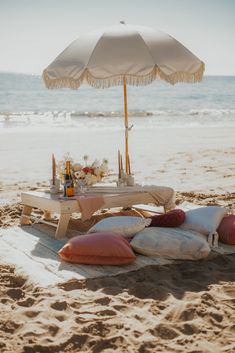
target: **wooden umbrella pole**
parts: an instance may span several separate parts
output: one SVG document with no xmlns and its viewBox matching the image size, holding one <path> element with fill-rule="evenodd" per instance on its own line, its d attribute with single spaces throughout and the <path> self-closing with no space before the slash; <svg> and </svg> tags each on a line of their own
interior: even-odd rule
<svg viewBox="0 0 235 353">
<path fill-rule="evenodd" d="M 125 165 L 126 173 L 128 174 L 129 169 L 128 158 L 129 153 L 128 142 L 128 118 L 127 101 L 127 92 L 126 81 L 125 76 L 123 81 L 124 95 L 124 106 L 125 124 Z"/>
</svg>

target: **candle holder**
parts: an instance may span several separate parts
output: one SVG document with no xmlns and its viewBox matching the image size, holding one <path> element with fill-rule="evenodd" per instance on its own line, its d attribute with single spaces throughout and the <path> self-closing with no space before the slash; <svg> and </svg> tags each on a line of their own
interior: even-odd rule
<svg viewBox="0 0 235 353">
<path fill-rule="evenodd" d="M 127 186 L 134 186 L 135 182 L 134 177 L 132 174 L 130 174 L 127 176 L 126 183 L 127 181 Z"/>
<path fill-rule="evenodd" d="M 50 193 L 52 194 L 56 194 L 60 192 L 60 179 L 51 179 L 50 182 Z"/>
</svg>

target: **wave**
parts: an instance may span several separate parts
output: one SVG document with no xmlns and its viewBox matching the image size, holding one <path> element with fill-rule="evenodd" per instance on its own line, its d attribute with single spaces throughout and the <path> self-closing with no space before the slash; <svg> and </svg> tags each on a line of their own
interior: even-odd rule
<svg viewBox="0 0 235 353">
<path fill-rule="evenodd" d="M 8 128 L 10 132 L 14 128 L 23 130 L 27 128 L 47 130 L 51 128 L 63 129 L 78 128 L 82 131 L 92 130 L 101 131 L 119 131 L 123 130 L 123 112 L 119 111 L 93 111 L 89 112 L 83 111 L 55 111 L 41 112 L 28 111 L 24 112 L 0 112 L 0 130 L 4 131 Z M 175 110 L 135 111 L 129 111 L 130 125 L 135 125 L 135 130 L 140 130 L 164 128 L 197 127 L 213 126 L 218 127 L 235 127 L 235 109 L 192 109 L 183 111 Z"/>
<path fill-rule="evenodd" d="M 82 118 L 86 117 L 91 118 L 123 118 L 123 111 L 50 111 L 46 112 L 28 111 L 21 111 L 19 112 L 0 112 L 0 120 L 10 121 L 10 120 L 18 118 L 35 118 L 39 117 L 47 119 L 48 117 L 57 119 L 64 118 Z M 161 117 L 170 116 L 183 116 L 181 117 L 196 116 L 234 116 L 235 114 L 235 109 L 201 109 L 179 110 L 167 110 L 159 110 L 147 111 L 141 110 L 131 111 L 127 112 L 129 117 L 150 117 L 154 116 L 156 117 L 163 116 Z"/>
</svg>

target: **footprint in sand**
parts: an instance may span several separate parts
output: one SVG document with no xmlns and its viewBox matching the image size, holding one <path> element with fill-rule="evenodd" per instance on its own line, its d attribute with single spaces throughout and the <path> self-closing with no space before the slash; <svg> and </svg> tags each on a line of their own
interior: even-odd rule
<svg viewBox="0 0 235 353">
<path fill-rule="evenodd" d="M 23 286 L 26 282 L 26 279 L 22 276 L 17 276 L 13 273 L 11 272 L 7 272 L 4 277 L 4 274 L 3 273 L 1 278 L 5 280 L 3 281 L 8 283 L 5 284 L 9 287 L 15 288 L 19 288 Z"/>
<path fill-rule="evenodd" d="M 29 318 L 33 318 L 37 317 L 40 313 L 40 311 L 36 311 L 30 310 L 29 311 L 25 311 L 24 314 L 25 316 Z"/>
<path fill-rule="evenodd" d="M 194 308 L 189 308 L 187 309 L 182 311 L 179 317 L 179 320 L 182 321 L 191 321 L 195 318 L 196 314 L 196 309 Z"/>
<path fill-rule="evenodd" d="M 149 330 L 152 335 L 156 337 L 159 337 L 163 339 L 170 340 L 168 339 L 173 339 L 179 336 L 179 334 L 174 328 L 170 327 L 170 325 L 163 324 L 159 324 L 153 329 Z"/>
<path fill-rule="evenodd" d="M 122 312 L 128 310 L 128 306 L 126 305 L 117 304 L 112 306 L 116 311 Z"/>
<path fill-rule="evenodd" d="M 210 312 L 210 316 L 218 323 L 221 323 L 223 320 L 223 316 L 219 313 L 214 312 Z"/>
<path fill-rule="evenodd" d="M 229 329 L 235 336 L 235 325 L 233 325 L 229 327 Z"/>
<path fill-rule="evenodd" d="M 106 325 L 101 321 L 100 321 L 93 323 L 89 324 L 86 326 L 82 328 L 82 332 L 91 334 L 97 336 L 105 337 L 110 331 L 110 327 Z"/>
<path fill-rule="evenodd" d="M 89 311 L 83 312 L 78 313 L 78 315 L 75 321 L 78 323 L 81 323 L 93 321 L 107 320 L 111 318 L 110 317 L 116 316 L 117 314 L 114 310 L 106 309 L 107 310 L 103 310 L 94 312 Z"/>
<path fill-rule="evenodd" d="M 115 316 L 117 315 L 116 311 L 110 309 L 106 309 L 106 310 L 99 311 L 98 314 L 100 316 Z"/>
<path fill-rule="evenodd" d="M 176 325 L 176 327 L 179 331 L 185 335 L 192 335 L 198 332 L 198 328 L 193 324 L 185 323 L 184 324 Z"/>
<path fill-rule="evenodd" d="M 61 322 L 65 321 L 66 319 L 67 321 L 67 317 L 64 315 L 59 315 L 55 316 L 55 318 L 56 319 Z"/>
<path fill-rule="evenodd" d="M 17 289 L 13 288 L 8 290 L 7 289 L 6 293 L 8 296 L 14 300 L 18 300 L 24 297 L 25 294 L 24 291 L 18 288 Z"/>
<path fill-rule="evenodd" d="M 26 307 L 30 307 L 34 305 L 35 301 L 33 298 L 29 297 L 27 299 L 18 301 L 17 304 L 20 306 Z"/>
<path fill-rule="evenodd" d="M 94 301 L 95 303 L 103 305 L 108 305 L 110 303 L 111 299 L 108 297 L 101 297 L 103 298 L 99 298 Z"/>
<path fill-rule="evenodd" d="M 89 337 L 88 335 L 84 334 L 83 335 L 73 334 L 72 336 L 68 338 L 65 342 L 48 346 L 48 345 L 37 344 L 27 345 L 24 346 L 24 353 L 31 353 L 38 352 L 45 353 L 66 352 L 80 352 L 83 347 L 85 348 L 85 346 Z M 98 350 L 97 353 L 99 352 Z"/>
<path fill-rule="evenodd" d="M 60 328 L 56 325 L 50 324 L 52 325 L 47 325 L 47 327 L 46 327 L 48 331 L 51 335 L 52 336 L 54 337 L 58 332 Z"/>
<path fill-rule="evenodd" d="M 106 338 L 102 338 L 95 343 L 91 350 L 92 353 L 97 353 L 102 352 L 108 350 L 106 351 L 114 352 L 118 348 L 120 352 L 127 352 L 127 348 L 129 344 L 123 336 L 117 336 L 117 335 L 112 337 Z"/>
<path fill-rule="evenodd" d="M 55 310 L 62 311 L 64 311 L 68 308 L 68 304 L 64 301 L 60 302 L 56 302 L 50 305 L 52 309 L 53 308 Z"/>
<path fill-rule="evenodd" d="M 7 333 L 13 333 L 22 325 L 20 324 L 10 320 L 6 320 L 8 321 L 0 321 L 0 331 L 3 331 Z"/>
</svg>

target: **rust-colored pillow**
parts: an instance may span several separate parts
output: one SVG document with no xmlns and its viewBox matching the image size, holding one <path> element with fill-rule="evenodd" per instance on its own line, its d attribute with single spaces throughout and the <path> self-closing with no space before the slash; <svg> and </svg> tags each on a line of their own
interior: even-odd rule
<svg viewBox="0 0 235 353">
<path fill-rule="evenodd" d="M 122 236 L 108 232 L 98 232 L 96 233 L 88 234 L 74 237 L 69 240 L 58 253 L 61 258 L 66 261 L 73 263 L 87 264 L 106 265 L 121 265 L 128 264 L 134 261 L 136 257 L 129 244 Z"/>
<path fill-rule="evenodd" d="M 181 225 L 185 220 L 185 213 L 183 210 L 179 209 L 175 209 L 164 214 L 158 214 L 150 217 L 152 220 L 150 227 L 177 227 Z"/>
<path fill-rule="evenodd" d="M 228 215 L 223 218 L 217 230 L 217 231 L 219 235 L 219 240 L 224 243 L 227 244 L 231 245 L 235 245 L 235 215 Z"/>
</svg>

